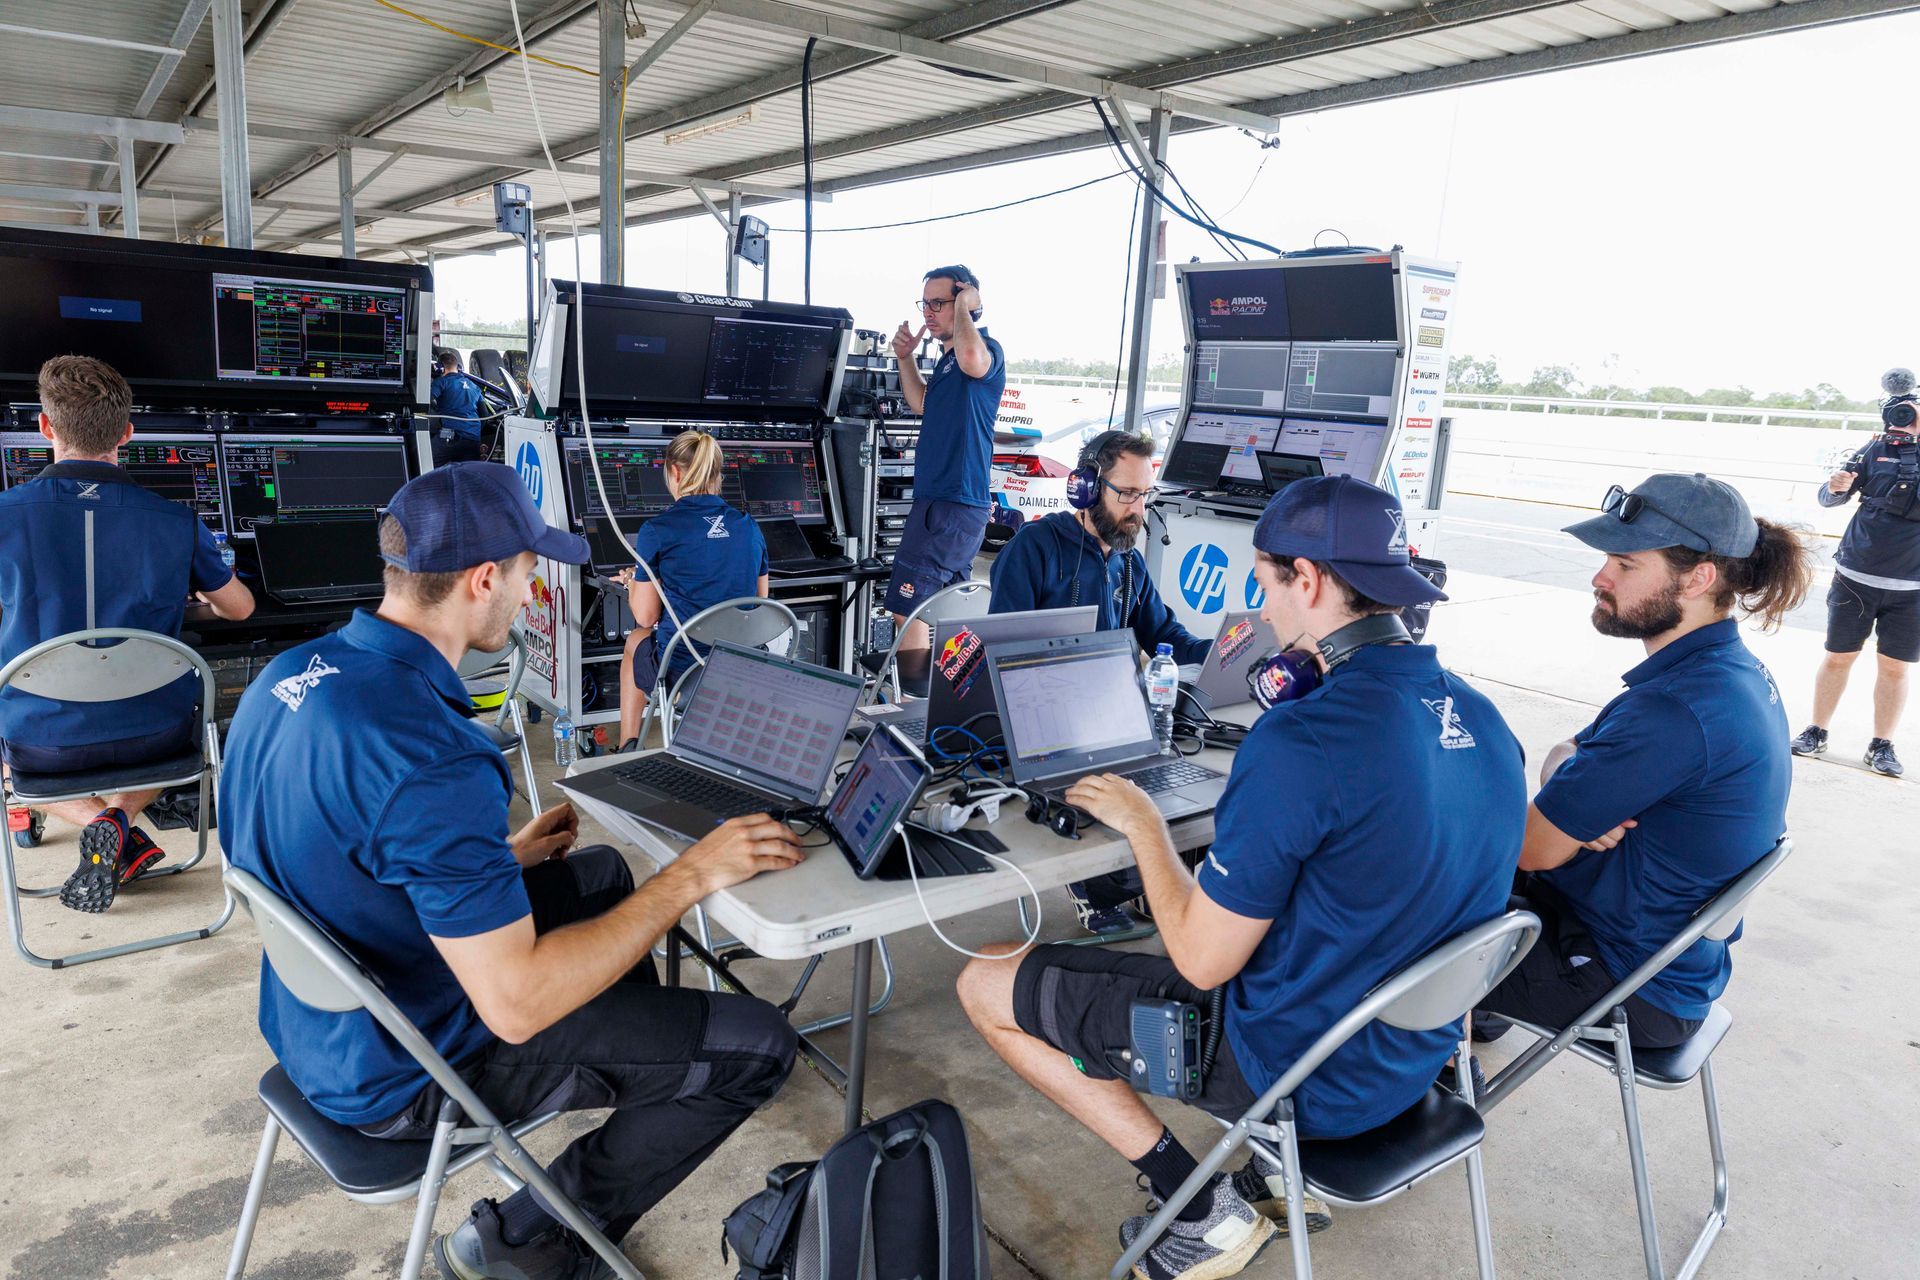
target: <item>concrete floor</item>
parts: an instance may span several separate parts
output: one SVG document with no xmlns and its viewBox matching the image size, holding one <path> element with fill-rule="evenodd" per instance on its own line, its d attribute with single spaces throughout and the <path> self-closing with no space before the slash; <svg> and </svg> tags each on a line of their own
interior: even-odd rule
<svg viewBox="0 0 1920 1280">
<path fill-rule="evenodd" d="M 1799 848 L 1751 910 L 1727 1003 L 1737 1022 L 1717 1061 L 1733 1188 L 1731 1221 L 1704 1270 L 1712 1277 L 1902 1277 L 1920 1274 L 1920 1013 L 1911 922 L 1920 911 L 1915 788 L 1825 759 L 1798 763 L 1791 818 Z M 0 1260 L 6 1280 L 118 1280 L 221 1276 L 262 1120 L 252 1088 L 270 1060 L 254 1026 L 258 951 L 244 918 L 210 941 L 55 973 L 0 956 Z M 921 929 L 896 940 L 901 984 L 892 1008 L 874 1022 L 868 1106 L 877 1114 L 931 1095 L 953 1100 L 969 1122 L 987 1220 L 1018 1259 L 995 1247 L 996 1272 L 1064 1280 L 1105 1274 L 1121 1218 L 1142 1208 L 1129 1168 L 1008 1074 L 969 1030 L 951 994 L 961 959 Z M 1491 1117 L 1486 1156 L 1498 1263 L 1505 1276 L 1620 1277 L 1637 1273 L 1639 1249 L 1616 1092 L 1610 1075 L 1583 1062 L 1550 1067 Z M 1434 641 L 1493 696 L 1533 758 L 1586 721 L 1637 651 L 1591 635 L 1577 593 L 1463 576 L 1435 622 Z M 841 1100 L 802 1066 L 785 1091 L 629 1237 L 630 1255 L 650 1277 L 723 1277 L 718 1220 L 777 1162 L 816 1155 L 837 1135 Z M 247 1274 L 260 1280 L 396 1276 L 411 1210 L 346 1202 L 284 1142 Z M 1472 1276 L 1473 1258 L 1462 1175 L 1451 1171 L 1377 1210 L 1344 1212 L 1312 1244 L 1323 1276 Z M 1698 1090 L 1641 1096 L 1668 1263 L 1681 1257 L 1711 1197 Z M 27 904 L 29 939 L 45 950 L 188 926 L 218 909 L 218 882 L 210 869 L 141 887 L 101 917 L 80 917 L 46 901 Z M 1791 632 L 1753 642 L 1775 671 L 1797 728 L 1819 638 Z M 56 881 L 71 868 L 73 833 L 61 830 L 19 862 L 27 883 Z M 494 1183 L 476 1169 L 450 1186 L 439 1221 L 450 1228 Z M 823 1012 L 847 986 L 845 956 L 825 963 L 801 1015 Z M 951 929 L 965 946 L 1016 934 L 1010 908 Z M 762 994 L 783 993 L 799 966 L 759 961 L 746 969 Z M 1046 895 L 1045 937 L 1073 933 L 1063 893 Z M 1209 1125 L 1171 1107 L 1168 1121 L 1195 1146 L 1210 1140 Z M 535 1152 L 553 1153 L 584 1124 L 574 1120 L 534 1138 Z M 1249 1275 L 1285 1275 L 1286 1253 L 1275 1247 Z M 1519 1047 L 1505 1042 L 1482 1049 L 1490 1072 Z M 163 835 L 170 857 L 185 857 L 191 836 Z"/>
</svg>

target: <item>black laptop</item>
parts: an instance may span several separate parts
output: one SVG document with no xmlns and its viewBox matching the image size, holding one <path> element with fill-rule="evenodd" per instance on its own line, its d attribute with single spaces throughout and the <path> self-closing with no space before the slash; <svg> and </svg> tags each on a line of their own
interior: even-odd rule
<svg viewBox="0 0 1920 1280">
<path fill-rule="evenodd" d="M 758 522 L 767 545 L 770 576 L 799 576 L 847 568 L 854 564 L 850 558 L 842 556 L 821 557 L 815 552 L 797 521 L 791 518 L 768 518 Z"/>
</svg>

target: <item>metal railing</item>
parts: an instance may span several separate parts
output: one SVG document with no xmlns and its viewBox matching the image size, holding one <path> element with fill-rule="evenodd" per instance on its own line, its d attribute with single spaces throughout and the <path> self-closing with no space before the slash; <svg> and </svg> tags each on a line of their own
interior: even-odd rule
<svg viewBox="0 0 1920 1280">
<path fill-rule="evenodd" d="M 1842 430 L 1855 429 L 1877 432 L 1881 426 L 1877 412 L 1829 411 L 1794 408 L 1666 403 L 1617 400 L 1470 394 L 1450 389 L 1444 394 L 1447 409 L 1478 408 L 1520 412 L 1597 415 L 1749 425 L 1807 426 Z"/>
<path fill-rule="evenodd" d="M 1033 384 L 1074 388 L 1080 387 L 1104 390 L 1109 390 L 1115 385 L 1112 377 L 1089 377 L 1066 375 L 1029 374 L 1011 371 L 1007 375 L 1009 380 L 1022 384 Z M 1147 391 L 1176 394 L 1182 389 L 1179 382 L 1160 382 L 1150 381 L 1145 384 Z"/>
</svg>

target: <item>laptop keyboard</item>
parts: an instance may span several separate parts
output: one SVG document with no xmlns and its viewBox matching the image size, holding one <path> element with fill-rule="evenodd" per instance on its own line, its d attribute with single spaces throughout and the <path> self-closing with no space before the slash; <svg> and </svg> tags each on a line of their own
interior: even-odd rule
<svg viewBox="0 0 1920 1280">
<path fill-rule="evenodd" d="M 1184 786 L 1217 779 L 1221 776 L 1217 771 L 1184 761 L 1172 761 L 1151 766 L 1121 775 L 1150 794 L 1168 792 Z"/>
<path fill-rule="evenodd" d="M 927 718 L 923 715 L 891 719 L 886 721 L 911 741 L 917 743 L 924 741 L 927 728 Z"/>
<path fill-rule="evenodd" d="M 612 773 L 622 780 L 646 787 L 680 801 L 701 807 L 725 819 L 763 812 L 768 808 L 765 798 L 686 766 L 666 755 L 655 755 L 613 768 Z"/>
</svg>

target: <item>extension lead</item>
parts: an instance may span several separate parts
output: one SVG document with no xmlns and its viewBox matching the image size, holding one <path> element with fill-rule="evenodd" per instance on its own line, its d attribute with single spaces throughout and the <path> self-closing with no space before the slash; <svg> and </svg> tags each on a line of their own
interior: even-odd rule
<svg viewBox="0 0 1920 1280">
<path fill-rule="evenodd" d="M 920 887 L 912 846 L 904 824 L 897 824 L 896 829 L 902 841 L 911 881 L 924 918 L 937 938 L 953 951 L 974 959 L 1003 961 L 1017 958 L 1030 949 L 1037 940 L 1041 923 L 1041 905 L 1040 896 L 1030 879 L 1012 862 L 995 854 L 982 851 L 983 856 L 1012 870 L 1020 877 L 1033 897 L 1035 908 L 1031 929 L 1019 948 L 1002 956 L 972 951 L 954 942 L 945 935 L 934 920 Z"/>
<path fill-rule="evenodd" d="M 562 195 L 571 231 L 576 272 L 573 312 L 575 322 L 576 372 L 579 385 L 578 398 L 588 447 L 587 453 L 602 508 L 612 512 L 594 444 L 587 394 L 584 354 L 584 274 L 577 217 L 568 188 L 559 171 L 547 137 L 531 75 L 525 37 L 517 0 L 509 0 L 521 62 L 521 68 L 532 117 L 544 156 Z M 650 563 L 639 555 L 615 518 L 608 519 L 621 546 L 631 555 L 653 585 L 677 632 L 684 632 L 684 625 Z M 690 640 L 686 647 L 696 666 L 705 666 L 705 660 Z M 624 217 L 614 220 L 614 234 L 623 235 Z M 601 235 L 607 235 L 605 210 Z M 534 335 L 528 335 L 530 353 Z"/>
</svg>

